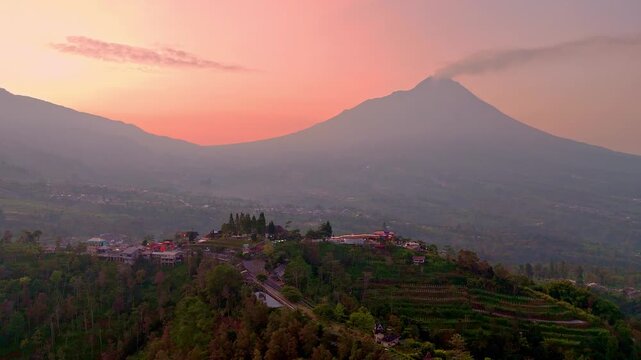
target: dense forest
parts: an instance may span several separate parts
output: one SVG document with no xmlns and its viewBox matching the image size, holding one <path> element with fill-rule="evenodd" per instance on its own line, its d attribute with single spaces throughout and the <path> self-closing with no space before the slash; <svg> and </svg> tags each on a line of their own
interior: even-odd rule
<svg viewBox="0 0 641 360">
<path fill-rule="evenodd" d="M 162 328 L 164 322 L 172 316 L 173 308 L 181 297 L 181 289 L 188 280 L 186 268 L 161 269 L 142 262 L 133 266 L 118 266 L 81 254 L 75 249 L 60 249 L 54 254 L 45 254 L 37 243 L 17 240 L 13 243 L 4 241 L 0 248 L 0 358 L 69 359 L 99 358 L 118 359 L 134 353 L 143 347 L 150 335 Z"/>
<path fill-rule="evenodd" d="M 387 354 L 367 336 L 351 337 L 312 321 L 300 312 L 284 310 L 271 311 L 256 299 L 236 268 L 196 256 L 190 269 L 185 265 L 163 268 L 141 261 L 132 266 L 101 261 L 79 253 L 74 249 L 60 249 L 56 254 L 45 254 L 37 243 L 17 240 L 2 243 L 0 251 L 0 324 L 0 358 L 63 359 L 101 358 L 106 359 L 138 358 L 143 359 L 282 359 L 309 358 L 313 359 L 352 358 L 385 359 Z"/>
<path fill-rule="evenodd" d="M 133 265 L 105 262 L 82 253 L 82 248 L 60 247 L 53 253 L 45 253 L 38 242 L 39 232 L 26 232 L 18 237 L 5 236 L 0 247 L 0 358 L 63 359 L 103 358 L 108 359 L 420 359 L 430 355 L 433 359 L 639 359 L 640 324 L 626 317 L 613 302 L 584 288 L 565 281 L 534 282 L 526 276 L 510 273 L 505 267 L 488 264 L 470 251 L 461 250 L 453 256 L 441 254 L 434 245 L 425 246 L 422 252 L 425 262 L 418 265 L 412 262 L 417 253 L 391 244 L 384 248 L 344 246 L 301 239 L 270 243 L 263 252 L 255 255 L 239 255 L 229 263 L 221 263 L 194 246 L 185 264 L 164 268 L 141 259 Z M 266 282 L 273 268 L 285 266 L 282 294 L 296 305 L 294 311 L 287 308 L 269 309 L 253 294 L 260 286 L 244 278 L 236 265 L 243 260 L 265 261 L 266 272 L 258 280 Z M 388 349 L 375 342 L 371 332 L 376 326 L 401 341 Z M 324 223 L 310 232 L 329 231 L 331 225 Z"/>
</svg>

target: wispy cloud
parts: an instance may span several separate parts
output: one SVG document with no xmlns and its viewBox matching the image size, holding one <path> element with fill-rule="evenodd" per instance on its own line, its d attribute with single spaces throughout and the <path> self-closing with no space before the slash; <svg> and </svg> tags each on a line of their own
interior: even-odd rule
<svg viewBox="0 0 641 360">
<path fill-rule="evenodd" d="M 192 68 L 211 69 L 223 71 L 246 71 L 250 70 L 240 65 L 227 64 L 202 58 L 196 55 L 180 50 L 168 47 L 152 48 L 147 48 L 103 41 L 81 36 L 68 36 L 65 43 L 54 43 L 50 46 L 56 50 L 65 53 L 83 56 L 110 62 L 125 63 L 162 67 L 183 68 Z"/>
<path fill-rule="evenodd" d="M 540 60 L 553 59 L 587 53 L 618 51 L 641 46 L 641 34 L 617 37 L 603 36 L 586 38 L 547 46 L 532 48 L 521 48 L 484 51 L 462 59 L 446 66 L 436 72 L 435 76 L 451 78 L 461 75 L 471 75 L 502 70 L 529 62 Z"/>
</svg>

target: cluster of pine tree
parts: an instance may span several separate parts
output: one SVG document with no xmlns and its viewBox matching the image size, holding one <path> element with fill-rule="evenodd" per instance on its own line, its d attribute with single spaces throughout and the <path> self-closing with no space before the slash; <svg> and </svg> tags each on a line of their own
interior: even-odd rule
<svg viewBox="0 0 641 360">
<path fill-rule="evenodd" d="M 333 230 L 331 225 L 329 221 L 328 221 L 324 223 L 323 223 L 316 229 L 309 229 L 304 237 L 310 239 L 328 238 L 332 236 L 333 236 Z"/>
<path fill-rule="evenodd" d="M 237 235 L 255 234 L 262 235 L 266 234 L 267 227 L 265 215 L 262 211 L 258 216 L 241 213 L 230 214 L 228 222 L 222 225 L 221 230 L 224 234 Z"/>
</svg>

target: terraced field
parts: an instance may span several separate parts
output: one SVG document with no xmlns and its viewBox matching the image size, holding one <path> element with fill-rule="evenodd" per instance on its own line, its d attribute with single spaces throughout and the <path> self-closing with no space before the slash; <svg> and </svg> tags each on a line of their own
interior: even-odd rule
<svg viewBox="0 0 641 360">
<path fill-rule="evenodd" d="M 428 272 L 420 276 L 407 275 L 404 280 L 380 279 L 370 282 L 363 292 L 363 302 L 372 308 L 384 306 L 389 307 L 390 312 L 395 314 L 407 321 L 416 324 L 420 330 L 434 336 L 456 332 L 472 337 L 480 331 L 495 331 L 498 327 L 510 332 L 536 324 L 546 342 L 566 346 L 576 346 L 598 340 L 602 336 L 607 336 L 607 330 L 596 328 L 583 315 L 571 308 L 533 293 L 529 295 L 513 295 L 489 291 L 464 285 L 443 285 L 431 283 L 436 279 L 442 278 L 444 274 Z M 450 279 L 461 275 L 449 274 Z"/>
<path fill-rule="evenodd" d="M 511 341 L 519 341 L 522 336 L 526 341 L 543 342 L 565 350 L 576 349 L 578 353 L 587 348 L 598 348 L 597 344 L 607 344 L 613 336 L 601 320 L 571 306 L 514 283 L 506 282 L 504 286 L 496 281 L 473 272 L 455 262 L 433 254 L 426 254 L 425 264 L 413 265 L 412 258 L 416 253 L 400 248 L 380 250 L 320 244 L 320 257 L 330 256 L 345 264 L 345 271 L 351 278 L 350 292 L 379 320 L 384 322 L 389 314 L 397 315 L 404 323 L 403 330 L 413 332 L 407 337 L 428 339 L 438 344 L 446 344 L 454 333 L 459 333 L 469 342 L 480 348 L 488 347 L 493 340 L 514 337 Z"/>
</svg>

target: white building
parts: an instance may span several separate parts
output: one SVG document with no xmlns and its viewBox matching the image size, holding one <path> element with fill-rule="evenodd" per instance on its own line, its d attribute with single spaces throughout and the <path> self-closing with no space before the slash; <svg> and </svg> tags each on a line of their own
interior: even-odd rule
<svg viewBox="0 0 641 360">
<path fill-rule="evenodd" d="M 175 265 L 182 262 L 182 252 L 178 251 L 167 251 L 163 252 L 151 252 L 151 259 L 158 262 L 162 265 Z"/>
</svg>

